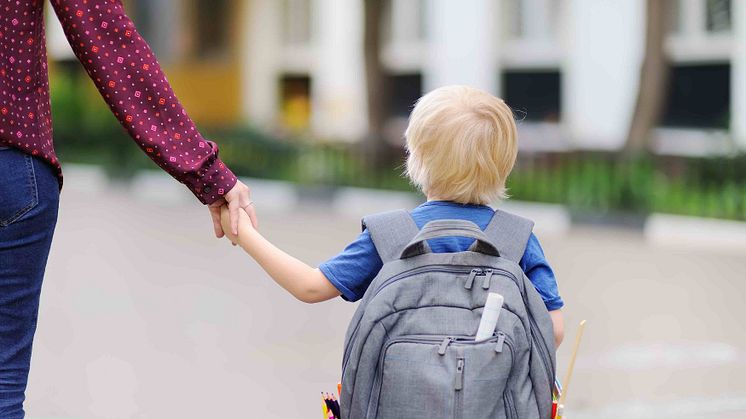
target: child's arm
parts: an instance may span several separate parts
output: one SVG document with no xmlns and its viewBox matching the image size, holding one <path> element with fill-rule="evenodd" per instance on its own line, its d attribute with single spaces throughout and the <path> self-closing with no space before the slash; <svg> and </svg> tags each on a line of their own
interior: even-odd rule
<svg viewBox="0 0 746 419">
<path fill-rule="evenodd" d="M 529 239 L 523 256 L 520 262 L 520 266 L 541 296 L 548 310 L 553 323 L 553 328 L 556 347 L 559 347 L 564 337 L 564 324 L 562 312 L 560 310 L 564 304 L 559 294 L 557 283 L 554 273 L 545 256 L 537 237 L 532 233 Z"/>
<path fill-rule="evenodd" d="M 549 312 L 553 325 L 554 335 L 556 347 L 558 348 L 562 342 L 564 337 L 564 323 L 562 311 L 559 309 L 557 310 L 553 310 Z"/>
<path fill-rule="evenodd" d="M 233 242 L 238 244 L 257 261 L 262 268 L 280 285 L 299 300 L 308 303 L 315 303 L 325 301 L 340 296 L 340 292 L 332 284 L 319 269 L 311 267 L 279 249 L 263 237 L 258 231 L 253 228 L 251 221 L 245 212 L 240 211 L 238 236 L 233 236 L 230 227 L 230 220 L 228 209 L 224 206 L 221 213 L 221 220 L 228 238 Z"/>
</svg>

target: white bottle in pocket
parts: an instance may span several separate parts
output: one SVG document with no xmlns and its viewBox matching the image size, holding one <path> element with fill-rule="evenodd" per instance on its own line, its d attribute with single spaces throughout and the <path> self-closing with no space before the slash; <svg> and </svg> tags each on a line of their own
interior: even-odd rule
<svg viewBox="0 0 746 419">
<path fill-rule="evenodd" d="M 484 307 L 482 316 L 476 336 L 476 341 L 486 339 L 493 336 L 504 300 L 503 296 L 496 293 L 489 293 Z"/>
</svg>

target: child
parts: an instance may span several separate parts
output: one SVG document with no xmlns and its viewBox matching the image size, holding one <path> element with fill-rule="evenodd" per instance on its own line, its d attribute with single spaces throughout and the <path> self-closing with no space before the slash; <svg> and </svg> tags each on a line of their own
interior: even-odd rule
<svg viewBox="0 0 746 419">
<path fill-rule="evenodd" d="M 406 134 L 408 178 L 427 196 L 427 202 L 411 211 L 411 215 L 420 229 L 429 221 L 440 219 L 461 219 L 471 221 L 484 230 L 495 213 L 487 204 L 506 197 L 506 180 L 513 167 L 517 154 L 517 133 L 511 110 L 503 101 L 485 92 L 465 86 L 450 86 L 434 90 L 421 98 L 412 112 Z M 257 261 L 276 282 L 301 301 L 313 304 L 340 296 L 349 301 L 358 301 L 383 266 L 369 233 L 365 231 L 341 253 L 314 269 L 275 247 L 254 229 L 249 218 L 242 211 L 238 237 L 229 234 L 229 239 L 238 244 Z M 556 280 L 537 238 L 531 234 L 520 265 L 543 299 L 553 322 L 556 345 L 560 344 L 563 338 L 562 300 L 559 295 Z M 466 251 L 474 240 L 465 238 L 441 238 L 428 241 L 433 253 Z M 226 207 L 221 214 L 223 225 L 230 223 Z"/>
</svg>

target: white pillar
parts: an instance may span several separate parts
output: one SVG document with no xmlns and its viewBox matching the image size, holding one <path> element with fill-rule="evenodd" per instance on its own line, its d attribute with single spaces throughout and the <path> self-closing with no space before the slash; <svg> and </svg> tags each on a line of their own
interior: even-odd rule
<svg viewBox="0 0 746 419">
<path fill-rule="evenodd" d="M 567 14 L 566 55 L 563 70 L 562 100 L 563 120 L 569 136 L 577 147 L 595 149 L 616 149 L 623 145 L 633 113 L 638 89 L 640 68 L 644 51 L 645 21 L 643 0 L 606 1 L 590 0 L 570 0 L 570 7 Z"/>
<path fill-rule="evenodd" d="M 441 86 L 453 84 L 465 84 L 498 94 L 498 72 L 496 54 L 497 37 L 499 36 L 499 2 L 488 0 L 429 0 L 426 15 L 429 50 L 425 64 L 424 79 L 424 89 L 428 91 Z"/>
<path fill-rule="evenodd" d="M 733 56 L 731 66 L 732 75 L 731 78 L 731 132 L 736 143 L 742 150 L 746 148 L 746 1 L 735 1 L 732 3 L 733 11 Z"/>
<path fill-rule="evenodd" d="M 75 60 L 75 55 L 66 38 L 62 27 L 52 7 L 46 7 L 46 35 L 48 55 L 51 60 Z"/>
<path fill-rule="evenodd" d="M 366 87 L 364 73 L 363 30 L 363 2 L 346 0 L 318 0 L 313 2 L 312 35 L 315 51 L 311 74 L 312 114 L 312 125 L 314 133 L 319 137 L 343 140 L 356 140 L 363 137 L 367 131 Z"/>
<path fill-rule="evenodd" d="M 269 126 L 276 123 L 279 103 L 278 92 L 278 74 L 281 43 L 281 31 L 282 25 L 281 2 L 274 0 L 250 0 L 248 6 L 242 8 L 244 27 L 243 53 L 241 58 L 243 99 L 242 113 L 247 120 L 259 126 Z"/>
</svg>

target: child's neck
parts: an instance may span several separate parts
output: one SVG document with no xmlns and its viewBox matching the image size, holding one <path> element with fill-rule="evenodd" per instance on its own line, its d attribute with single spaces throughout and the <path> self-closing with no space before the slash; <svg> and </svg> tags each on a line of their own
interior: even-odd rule
<svg viewBox="0 0 746 419">
<path fill-rule="evenodd" d="M 426 195 L 426 198 L 427 202 L 438 201 L 453 202 L 457 202 L 453 200 L 445 198 L 438 197 L 436 196 Z M 464 205 L 485 205 L 487 204 L 473 203 L 469 203 L 465 204 L 461 204 Z"/>
</svg>

